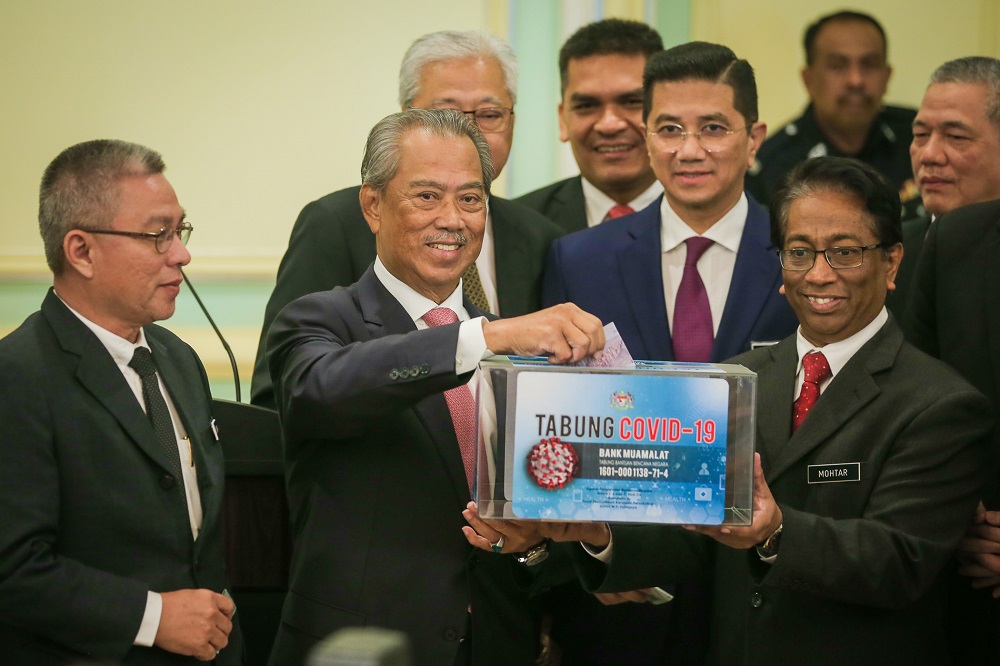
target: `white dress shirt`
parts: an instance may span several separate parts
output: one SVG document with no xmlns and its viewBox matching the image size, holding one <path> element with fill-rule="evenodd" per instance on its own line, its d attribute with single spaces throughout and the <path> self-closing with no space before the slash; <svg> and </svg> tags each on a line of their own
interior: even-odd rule
<svg viewBox="0 0 1000 666">
<path fill-rule="evenodd" d="M 585 178 L 581 177 L 588 227 L 593 227 L 605 221 L 613 207 L 619 204 Z M 634 199 L 626 204 L 635 211 L 641 210 L 652 204 L 664 191 L 659 181 L 655 181 L 652 185 Z"/>
<path fill-rule="evenodd" d="M 476 369 L 480 360 L 492 354 L 487 348 L 483 332 L 484 317 L 470 318 L 464 306 L 461 279 L 457 288 L 440 304 L 420 294 L 390 273 L 379 257 L 375 258 L 374 271 L 377 278 L 389 292 L 402 306 L 419 330 L 428 329 L 428 325 L 422 318 L 432 308 L 449 308 L 455 312 L 461 324 L 456 352 L 456 374 L 461 374 Z M 475 372 L 469 380 L 470 389 L 474 391 L 476 376 Z"/>
<path fill-rule="evenodd" d="M 736 259 L 746 222 L 749 207 L 746 195 L 742 194 L 737 203 L 701 236 L 715 241 L 699 258 L 697 267 L 707 292 L 713 323 L 713 334 L 717 335 L 719 326 L 726 303 L 734 270 Z M 687 250 L 684 240 L 698 235 L 672 210 L 665 196 L 661 205 L 661 221 L 662 275 L 669 329 L 673 331 L 673 320 L 676 298 L 683 274 Z"/>
<path fill-rule="evenodd" d="M 888 320 L 888 313 L 884 306 L 871 322 L 859 331 L 846 339 L 820 347 L 816 347 L 802 336 L 801 326 L 797 329 L 796 342 L 798 360 L 795 389 L 794 393 L 796 400 L 800 394 L 804 377 L 804 368 L 802 360 L 805 354 L 816 351 L 822 352 L 826 358 L 831 370 L 831 376 L 822 382 L 819 386 L 820 394 L 824 391 L 826 387 L 860 349 L 865 344 L 883 327 Z M 821 256 L 817 256 L 817 260 L 821 260 Z"/>
</svg>

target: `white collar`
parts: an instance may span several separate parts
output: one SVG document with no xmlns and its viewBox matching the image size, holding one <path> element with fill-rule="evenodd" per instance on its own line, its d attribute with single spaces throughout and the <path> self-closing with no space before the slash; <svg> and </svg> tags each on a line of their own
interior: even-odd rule
<svg viewBox="0 0 1000 666">
<path fill-rule="evenodd" d="M 831 377 L 835 376 L 866 343 L 872 339 L 888 320 L 888 313 L 884 306 L 872 321 L 856 333 L 847 338 L 818 348 L 803 337 L 801 331 L 801 326 L 797 329 L 796 338 L 796 345 L 798 357 L 797 373 L 802 367 L 802 359 L 805 354 L 814 351 L 821 351 L 826 358 L 831 370 Z"/>
<path fill-rule="evenodd" d="M 69 311 L 79 319 L 94 334 L 107 350 L 118 366 L 127 366 L 132 359 L 135 349 L 140 346 L 150 349 L 144 334 L 144 329 L 140 327 L 136 344 L 102 327 L 85 317 L 70 306 L 56 294 Z"/>
<path fill-rule="evenodd" d="M 588 226 L 595 226 L 604 221 L 613 207 L 619 204 L 593 184 L 588 181 L 585 177 L 581 176 L 581 181 L 587 217 Z M 642 210 L 654 202 L 663 192 L 662 186 L 659 181 L 655 181 L 647 189 L 627 204 L 635 211 Z"/>
<path fill-rule="evenodd" d="M 422 295 L 390 273 L 377 256 L 374 265 L 374 271 L 376 276 L 389 292 L 401 305 L 414 322 L 422 318 L 431 309 L 440 307 L 452 309 L 458 316 L 459 320 L 464 321 L 469 318 L 463 303 L 462 281 L 460 280 L 457 288 L 440 304 Z"/>
<path fill-rule="evenodd" d="M 701 235 L 712 240 L 718 245 L 734 253 L 738 252 L 746 222 L 749 206 L 745 192 L 733 207 Z M 662 251 L 668 252 L 676 248 L 687 239 L 697 235 L 675 212 L 664 197 L 661 206 L 661 229 Z"/>
</svg>

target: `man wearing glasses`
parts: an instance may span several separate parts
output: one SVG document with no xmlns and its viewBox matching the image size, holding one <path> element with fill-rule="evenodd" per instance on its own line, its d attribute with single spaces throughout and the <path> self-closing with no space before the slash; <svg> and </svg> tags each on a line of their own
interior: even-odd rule
<svg viewBox="0 0 1000 666">
<path fill-rule="evenodd" d="M 751 66 L 724 46 L 694 42 L 652 55 L 643 76 L 646 147 L 654 171 L 666 194 L 642 211 L 557 240 L 550 251 L 543 286 L 543 303 L 573 302 L 607 322 L 615 322 L 633 357 L 642 359 L 717 362 L 761 344 L 780 340 L 794 330 L 796 320 L 785 299 L 779 295 L 780 267 L 768 240 L 768 214 L 743 193 L 743 177 L 767 131 L 758 119 L 756 86 Z"/>
<path fill-rule="evenodd" d="M 645 587 L 683 579 L 707 568 L 713 575 L 710 664 L 951 664 L 945 644 L 947 564 L 973 513 L 989 466 L 992 418 L 989 401 L 946 365 L 909 345 L 883 305 L 902 256 L 899 194 L 871 166 L 849 158 L 823 157 L 801 163 L 776 195 L 771 233 L 783 267 L 783 292 L 798 317 L 799 330 L 776 345 L 730 359 L 758 373 L 756 418 L 753 526 L 697 527 L 699 534 L 674 528 L 596 524 L 543 525 L 540 533 L 589 544 L 590 554 L 575 550 L 584 586 L 600 591 L 633 590 L 623 596 L 642 600 Z M 469 539 L 479 546 L 498 532 L 473 523 L 482 536 Z"/>
<path fill-rule="evenodd" d="M 17 664 L 65 663 L 87 660 L 130 664 L 195 663 L 213 659 L 220 664 L 242 664 L 242 645 L 222 559 L 220 515 L 223 487 L 223 459 L 210 409 L 211 398 L 203 366 L 190 347 L 153 322 L 171 317 L 182 280 L 181 268 L 191 260 L 184 244 L 191 230 L 172 187 L 163 175 L 163 159 L 145 146 L 101 139 L 65 149 L 46 169 L 40 191 L 39 224 L 54 282 L 40 309 L 0 343 L 0 547 L 0 639 L 4 659 Z"/>
<path fill-rule="evenodd" d="M 425 35 L 414 42 L 404 56 L 399 75 L 399 102 L 403 110 L 410 108 L 452 108 L 475 118 L 491 149 L 496 177 L 502 172 L 512 145 L 518 64 L 510 46 L 494 36 L 477 32 L 442 31 Z M 274 408 L 274 396 L 264 354 L 267 331 L 280 310 L 291 301 L 306 294 L 354 284 L 376 257 L 375 241 L 362 214 L 359 202 L 360 185 L 328 195 L 305 206 L 292 230 L 289 246 L 279 268 L 276 285 L 266 308 L 252 384 L 252 403 Z M 465 294 L 482 310 L 506 317 L 522 315 L 539 309 L 540 279 L 547 247 L 563 231 L 542 215 L 518 203 L 491 196 L 482 252 L 463 280 Z"/>
</svg>

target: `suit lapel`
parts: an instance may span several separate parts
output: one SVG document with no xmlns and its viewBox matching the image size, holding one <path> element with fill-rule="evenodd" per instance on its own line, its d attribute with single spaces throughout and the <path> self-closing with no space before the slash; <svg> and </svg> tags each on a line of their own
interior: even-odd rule
<svg viewBox="0 0 1000 666">
<path fill-rule="evenodd" d="M 991 380 L 995 382 L 994 395 L 1000 386 L 1000 307 L 995 306 L 1000 300 L 1000 266 L 995 259 L 1000 253 L 1000 218 L 993 221 L 986 233 L 983 242 L 987 249 L 985 256 L 990 258 L 984 262 L 986 271 L 985 280 L 985 299 L 982 305 L 987 311 L 987 327 L 985 344 L 989 346 L 991 357 L 991 364 L 994 369 Z"/>
<path fill-rule="evenodd" d="M 622 293 L 627 301 L 645 350 L 630 350 L 636 358 L 663 360 L 673 360 L 673 352 L 666 310 L 662 276 L 662 256 L 660 232 L 660 197 L 656 203 L 637 213 L 609 224 L 630 224 L 627 244 L 617 250 L 617 261 L 623 286 Z"/>
<path fill-rule="evenodd" d="M 414 405 L 413 411 L 434 443 L 436 452 L 452 483 L 460 504 L 464 505 L 468 501 L 469 491 L 464 466 L 449 409 L 443 393 L 438 393 L 425 398 Z M 405 310 L 375 277 L 374 270 L 370 267 L 357 283 L 359 303 L 362 315 L 368 326 L 373 339 L 392 334 L 403 334 L 417 330 L 416 326 Z M 466 301 L 466 309 L 472 305 Z"/>
<path fill-rule="evenodd" d="M 559 205 L 551 219 L 569 232 L 580 230 L 587 228 L 586 208 L 582 185 L 581 177 L 577 176 L 564 182 L 555 195 L 555 199 Z"/>
<path fill-rule="evenodd" d="M 128 436 L 146 455 L 167 472 L 172 470 L 162 446 L 157 442 L 151 423 L 107 350 L 86 326 L 66 308 L 51 289 L 42 304 L 42 313 L 48 320 L 63 349 L 77 365 L 76 376 L 81 384 L 116 420 Z"/>
<path fill-rule="evenodd" d="M 757 411 L 759 441 L 757 446 L 762 458 L 762 464 L 769 480 L 774 464 L 779 458 L 789 439 L 795 378 L 797 363 L 796 338 L 792 336 L 762 352 L 770 355 L 769 362 L 758 370 L 757 400 L 759 405 Z"/>
<path fill-rule="evenodd" d="M 771 470 L 767 475 L 769 481 L 776 478 L 833 435 L 863 408 L 878 396 L 880 389 L 873 376 L 892 367 L 902 341 L 902 334 L 896 324 L 891 320 L 856 353 L 825 389 L 806 419 L 773 461 Z M 790 401 L 788 412 L 790 420 Z"/>
<path fill-rule="evenodd" d="M 171 350 L 147 330 L 146 339 L 151 349 L 156 366 L 190 441 L 197 468 L 197 478 L 203 517 L 202 530 L 211 529 L 211 518 L 220 514 L 218 506 L 222 499 L 222 489 L 224 481 L 223 459 L 221 455 L 210 455 L 209 447 L 218 446 L 214 440 L 207 440 L 204 434 L 210 424 L 204 421 L 205 410 L 198 408 L 196 396 L 203 395 L 203 389 L 182 373 L 178 360 Z M 182 465 L 187 464 L 182 454 L 181 459 Z"/>
<path fill-rule="evenodd" d="M 512 214 L 505 199 L 491 197 L 490 206 L 493 228 L 494 252 L 498 303 L 500 312 L 528 312 L 531 308 L 529 303 L 523 301 L 526 295 L 534 291 L 530 281 L 531 277 L 523 270 L 524 259 L 531 251 L 526 241 L 527 235 L 521 232 L 523 222 L 516 214 Z"/>
<path fill-rule="evenodd" d="M 749 199 L 749 211 L 737 255 L 726 303 L 719 326 L 719 331 L 725 333 L 716 337 L 711 358 L 716 361 L 726 359 L 749 349 L 751 331 L 763 307 L 777 291 L 780 285 L 780 266 L 771 248 L 769 237 L 769 223 L 767 215 L 755 202 Z"/>
</svg>

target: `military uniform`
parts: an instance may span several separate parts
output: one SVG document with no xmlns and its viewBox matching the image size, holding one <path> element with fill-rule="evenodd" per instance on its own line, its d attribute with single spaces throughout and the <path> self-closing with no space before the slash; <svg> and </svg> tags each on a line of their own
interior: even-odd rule
<svg viewBox="0 0 1000 666">
<path fill-rule="evenodd" d="M 784 175 L 800 163 L 810 158 L 828 155 L 854 157 L 869 164 L 885 176 L 899 191 L 905 209 L 904 220 L 923 213 L 919 208 L 919 193 L 914 182 L 908 148 L 912 140 L 912 123 L 916 114 L 915 110 L 901 107 L 885 106 L 876 118 L 869 136 L 860 153 L 856 155 L 844 155 L 831 145 L 816 122 L 811 103 L 799 118 L 786 125 L 764 141 L 746 177 L 746 188 L 760 204 L 768 207 Z"/>
</svg>

